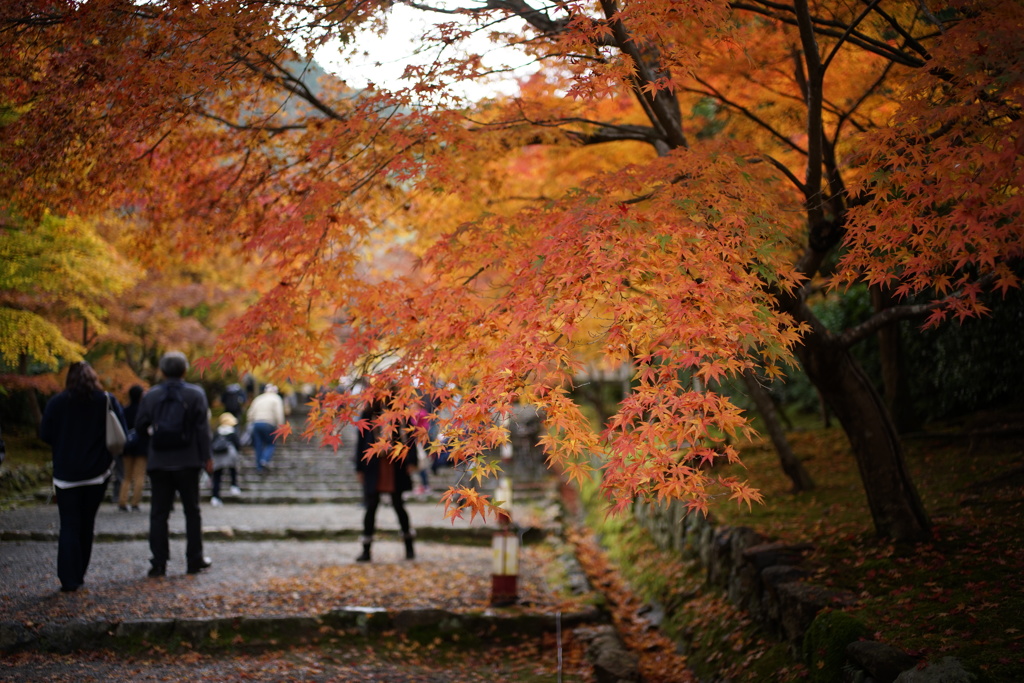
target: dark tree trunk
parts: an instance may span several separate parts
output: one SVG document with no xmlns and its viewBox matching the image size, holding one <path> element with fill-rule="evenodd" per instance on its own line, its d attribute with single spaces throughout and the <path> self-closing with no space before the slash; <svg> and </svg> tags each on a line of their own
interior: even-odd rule
<svg viewBox="0 0 1024 683">
<path fill-rule="evenodd" d="M 748 371 L 742 375 L 748 391 L 766 425 L 767 430 L 778 455 L 782 469 L 792 482 L 794 493 L 811 490 L 816 487 L 813 480 L 797 456 L 793 453 L 773 402 L 771 398 L 752 371 Z"/>
<path fill-rule="evenodd" d="M 840 422 L 852 446 L 874 523 L 879 535 L 898 541 L 913 542 L 925 540 L 931 536 L 931 525 L 905 464 L 901 443 L 882 398 L 871 384 L 870 380 L 845 348 L 834 342 L 828 332 L 805 307 L 801 306 L 801 317 L 811 324 L 812 329 L 797 348 L 796 353 L 811 382 L 817 387 Z"/>
<path fill-rule="evenodd" d="M 878 337 L 882 378 L 885 401 L 897 430 L 901 434 L 916 430 L 921 426 L 921 420 L 914 409 L 906 374 L 903 370 L 903 351 L 899 323 L 892 323 L 879 330 Z M 871 291 L 872 302 L 876 312 L 880 312 L 894 305 L 893 297 L 874 286 Z"/>
</svg>

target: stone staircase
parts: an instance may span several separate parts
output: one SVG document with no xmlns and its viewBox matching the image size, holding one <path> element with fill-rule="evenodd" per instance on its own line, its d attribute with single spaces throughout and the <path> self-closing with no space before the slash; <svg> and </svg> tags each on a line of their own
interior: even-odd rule
<svg viewBox="0 0 1024 683">
<path fill-rule="evenodd" d="M 358 502 L 362 497 L 360 485 L 355 475 L 353 459 L 357 434 L 355 427 L 347 426 L 341 431 L 342 443 L 336 451 L 331 447 L 308 441 L 299 436 L 304 428 L 302 416 L 290 418 L 294 434 L 283 443 L 278 444 L 270 464 L 270 473 L 258 474 L 255 467 L 255 457 L 251 447 L 242 450 L 242 463 L 239 473 L 239 485 L 244 494 L 234 502 L 259 503 L 301 503 Z M 208 496 L 208 485 L 203 491 Z"/>
<path fill-rule="evenodd" d="M 360 503 L 362 499 L 361 487 L 355 474 L 354 455 L 358 430 L 350 424 L 341 429 L 342 442 L 337 449 L 304 439 L 301 435 L 305 427 L 305 414 L 299 413 L 289 417 L 293 435 L 277 445 L 267 474 L 256 473 L 254 452 L 250 446 L 242 450 L 238 476 L 241 496 L 229 496 L 230 481 L 226 472 L 222 480 L 222 495 L 233 503 L 273 504 Z M 543 455 L 538 448 L 513 437 L 515 460 L 511 473 L 514 479 L 518 499 L 530 498 L 539 493 L 550 476 L 543 464 Z M 435 499 L 451 485 L 474 485 L 463 467 L 455 468 L 442 468 L 436 473 L 429 473 L 430 495 Z M 493 493 L 497 482 L 491 478 L 476 487 L 483 493 Z M 209 500 L 211 484 L 205 476 L 200 490 L 203 500 Z M 49 501 L 53 491 L 48 487 L 36 492 L 35 499 Z M 108 490 L 108 501 L 117 502 L 112 485 Z M 149 483 L 147 477 L 143 499 L 149 501 Z M 417 498 L 411 491 L 404 496 L 409 500 Z M 419 484 L 419 477 L 415 474 L 414 484 Z"/>
<path fill-rule="evenodd" d="M 362 501 L 362 490 L 355 473 L 354 455 L 358 433 L 355 427 L 349 424 L 341 429 L 342 440 L 338 449 L 305 440 L 300 435 L 304 428 L 304 415 L 290 416 L 293 435 L 275 449 L 268 474 L 262 475 L 256 472 L 254 455 L 251 448 L 243 449 L 239 480 L 242 496 L 233 502 L 269 504 L 286 503 L 357 503 Z M 437 473 L 429 473 L 429 484 L 435 496 L 449 487 L 460 483 L 471 486 L 470 479 L 461 468 L 440 468 Z M 527 479 L 532 479 L 522 465 L 512 468 L 518 491 L 527 497 L 531 489 Z M 513 450 L 529 455 L 532 470 L 536 469 L 537 454 L 517 447 Z M 496 480 L 486 480 L 478 489 L 490 494 L 496 486 Z M 209 496 L 209 484 L 203 488 L 204 497 Z M 419 483 L 419 477 L 414 475 L 414 484 Z M 527 461 L 524 456 L 516 465 Z M 408 492 L 406 499 L 412 498 L 413 494 Z M 226 487 L 222 482 L 222 490 L 226 491 Z"/>
</svg>

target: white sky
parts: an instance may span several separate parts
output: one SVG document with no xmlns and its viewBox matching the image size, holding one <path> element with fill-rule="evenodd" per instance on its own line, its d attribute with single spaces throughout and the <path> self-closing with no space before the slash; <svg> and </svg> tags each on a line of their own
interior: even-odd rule
<svg viewBox="0 0 1024 683">
<path fill-rule="evenodd" d="M 314 55 L 317 61 L 326 69 L 344 80 L 353 88 L 361 89 L 373 82 L 384 88 L 394 89 L 410 85 L 400 77 L 409 64 L 429 64 L 436 54 L 436 47 L 417 55 L 420 39 L 436 22 L 456 20 L 457 15 L 432 15 L 397 3 L 389 10 L 388 33 L 383 37 L 367 32 L 359 36 L 354 44 L 345 48 L 345 55 L 351 55 L 349 63 L 345 63 L 337 45 L 323 48 Z M 510 48 L 497 49 L 487 38 L 484 32 L 479 32 L 470 42 L 470 49 L 485 56 L 484 63 L 493 69 L 503 62 L 520 66 L 528 60 L 525 56 Z M 510 74 L 495 80 L 504 81 L 490 86 L 479 84 L 460 84 L 451 86 L 454 92 L 474 100 L 497 94 L 511 94 L 516 91 Z"/>
</svg>

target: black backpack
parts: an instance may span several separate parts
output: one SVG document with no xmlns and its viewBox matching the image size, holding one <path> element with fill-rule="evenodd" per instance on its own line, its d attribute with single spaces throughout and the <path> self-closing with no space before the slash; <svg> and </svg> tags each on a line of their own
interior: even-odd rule
<svg viewBox="0 0 1024 683">
<path fill-rule="evenodd" d="M 188 447 L 192 441 L 192 422 L 189 418 L 187 406 L 182 395 L 182 388 L 173 382 L 165 385 L 164 395 L 155 406 L 151 426 L 150 444 L 154 450 L 174 450 Z"/>
<path fill-rule="evenodd" d="M 211 447 L 212 452 L 220 454 L 229 452 L 232 444 L 231 444 L 229 439 L 223 434 L 217 433 L 212 440 Z"/>
</svg>

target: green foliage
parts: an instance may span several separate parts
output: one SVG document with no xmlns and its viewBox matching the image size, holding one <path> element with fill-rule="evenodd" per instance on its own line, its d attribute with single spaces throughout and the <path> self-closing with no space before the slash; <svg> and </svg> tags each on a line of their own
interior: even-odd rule
<svg viewBox="0 0 1024 683">
<path fill-rule="evenodd" d="M 35 313 L 8 308 L 0 308 L 0 356 L 7 364 L 14 365 L 22 354 L 56 367 L 59 358 L 78 360 L 84 352 L 84 347 L 66 338 L 63 334 L 59 326 Z"/>
<path fill-rule="evenodd" d="M 1024 346 L 1019 342 L 1024 335 L 1024 292 L 1012 290 L 1005 296 L 989 295 L 985 302 L 990 309 L 990 315 L 922 330 L 922 320 L 903 321 L 900 326 L 903 349 L 903 371 L 906 376 L 914 412 L 926 421 L 953 417 L 1015 401 L 1019 396 L 1019 388 L 1024 382 Z M 815 313 L 830 330 L 841 331 L 864 321 L 874 313 L 867 287 L 857 285 L 840 294 L 832 294 L 813 305 Z M 782 404 L 804 413 L 817 412 L 819 408 L 817 392 L 799 367 L 787 367 L 785 379 L 774 382 L 769 388 Z M 883 390 L 877 341 L 872 337 L 851 350 L 879 391 Z"/>
<path fill-rule="evenodd" d="M 931 420 L 955 416 L 1020 400 L 1020 388 L 1024 383 L 1024 345 L 1020 342 L 1024 334 L 1024 294 L 1019 290 L 1011 290 L 1006 297 L 990 296 L 986 302 L 992 310 L 989 316 L 946 325 L 937 329 L 917 330 L 908 322 L 903 327 L 906 343 L 907 371 L 911 378 L 911 394 L 915 407 L 924 418 Z"/>
<path fill-rule="evenodd" d="M 871 631 L 858 619 L 843 612 L 827 610 L 818 614 L 806 632 L 803 644 L 804 657 L 809 666 L 810 680 L 815 683 L 832 683 L 842 678 L 842 669 L 846 659 L 845 650 L 847 645 L 868 636 Z"/>
</svg>

